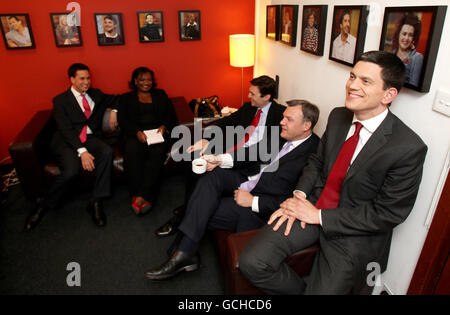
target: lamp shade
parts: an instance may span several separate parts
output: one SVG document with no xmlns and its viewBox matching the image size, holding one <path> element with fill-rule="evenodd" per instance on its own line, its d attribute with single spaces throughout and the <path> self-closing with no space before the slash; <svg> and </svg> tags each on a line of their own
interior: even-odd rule
<svg viewBox="0 0 450 315">
<path fill-rule="evenodd" d="M 254 35 L 250 34 L 238 34 L 234 35 L 230 35 L 230 65 L 236 67 L 248 67 L 254 65 L 255 51 L 255 44 Z"/>
</svg>

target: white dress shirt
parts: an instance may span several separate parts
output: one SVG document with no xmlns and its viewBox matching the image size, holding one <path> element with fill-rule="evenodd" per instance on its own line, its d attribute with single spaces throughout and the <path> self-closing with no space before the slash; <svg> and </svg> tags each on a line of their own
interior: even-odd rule
<svg viewBox="0 0 450 315">
<path fill-rule="evenodd" d="M 347 39 L 344 43 L 341 38 L 341 34 L 339 34 L 333 42 L 333 46 L 332 57 L 349 63 L 353 63 L 356 45 L 356 38 L 350 34 L 348 34 Z"/>
</svg>

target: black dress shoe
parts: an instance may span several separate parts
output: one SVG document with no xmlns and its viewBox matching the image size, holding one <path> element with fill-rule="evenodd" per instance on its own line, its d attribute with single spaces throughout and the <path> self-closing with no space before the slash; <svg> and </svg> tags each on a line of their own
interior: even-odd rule
<svg viewBox="0 0 450 315">
<path fill-rule="evenodd" d="M 25 229 L 29 231 L 35 228 L 38 224 L 46 212 L 47 212 L 48 208 L 39 204 L 32 210 L 32 212 L 31 213 L 26 220 Z"/>
<path fill-rule="evenodd" d="M 92 217 L 93 220 L 96 225 L 101 227 L 106 225 L 106 216 L 103 211 L 101 202 L 99 201 L 95 201 L 97 202 L 89 202 L 88 206 L 87 207 L 87 211 L 91 213 Z"/>
<path fill-rule="evenodd" d="M 167 237 L 173 235 L 178 231 L 178 227 L 182 221 L 184 212 L 183 213 L 179 213 L 175 215 L 166 222 L 155 231 L 156 236 L 161 237 Z"/>
<path fill-rule="evenodd" d="M 192 254 L 188 254 L 184 252 L 177 250 L 167 262 L 160 267 L 156 269 L 151 269 L 145 273 L 146 278 L 153 280 L 162 280 L 167 279 L 173 277 L 179 273 L 183 271 L 193 271 L 198 269 L 200 265 L 200 256 L 196 253 Z"/>
</svg>

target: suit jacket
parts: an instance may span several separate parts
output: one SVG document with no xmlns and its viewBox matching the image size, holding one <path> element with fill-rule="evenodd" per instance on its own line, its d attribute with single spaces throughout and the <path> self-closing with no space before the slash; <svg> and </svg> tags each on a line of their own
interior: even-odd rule
<svg viewBox="0 0 450 315">
<path fill-rule="evenodd" d="M 94 108 L 88 120 L 84 114 L 70 88 L 66 91 L 56 96 L 53 100 L 53 116 L 56 122 L 57 128 L 53 141 L 54 141 L 56 147 L 62 142 L 72 147 L 75 151 L 83 146 L 79 138 L 82 128 L 87 124 L 95 136 L 101 136 L 103 117 L 106 108 L 111 107 L 116 108 L 116 98 L 112 95 L 106 95 L 97 89 L 91 88 L 86 92 L 95 104 Z"/>
<path fill-rule="evenodd" d="M 322 209 L 322 226 L 320 240 L 321 250 L 327 258 L 351 263 L 357 276 L 363 274 L 369 262 L 378 262 L 384 272 L 386 268 L 393 228 L 404 221 L 412 210 L 417 194 L 422 174 L 422 170 L 427 148 L 421 139 L 395 115 L 390 112 L 362 149 L 350 167 L 343 182 L 339 207 L 335 209 Z M 319 146 L 317 153 L 312 155 L 297 185 L 297 189 L 304 191 L 313 204 L 317 201 L 325 185 L 328 176 L 342 146 L 352 123 L 353 112 L 345 108 L 335 108 L 329 115 L 328 124 Z"/>
<path fill-rule="evenodd" d="M 152 89 L 150 92 L 152 99 L 152 104 L 143 104 L 139 102 L 138 96 L 136 91 L 129 92 L 121 95 L 119 98 L 119 115 L 118 113 L 119 124 L 124 134 L 131 137 L 136 137 L 137 132 L 139 131 L 157 128 L 164 124 L 169 135 L 172 129 L 172 128 L 178 124 L 174 108 L 169 98 L 164 90 L 158 89 Z"/>
<path fill-rule="evenodd" d="M 292 196 L 293 191 L 298 180 L 301 175 L 310 155 L 316 152 L 320 139 L 314 132 L 309 138 L 278 160 L 278 168 L 271 172 L 263 172 L 256 186 L 252 191 L 252 194 L 259 197 L 259 216 L 268 221 L 271 214 L 278 209 L 281 202 Z M 240 169 L 238 170 L 243 176 L 248 176 L 251 170 L 247 169 Z"/>
</svg>

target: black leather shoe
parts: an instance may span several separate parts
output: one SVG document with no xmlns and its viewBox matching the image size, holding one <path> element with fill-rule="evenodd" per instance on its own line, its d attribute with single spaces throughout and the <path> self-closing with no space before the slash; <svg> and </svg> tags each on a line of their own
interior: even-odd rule
<svg viewBox="0 0 450 315">
<path fill-rule="evenodd" d="M 155 232 L 156 236 L 161 237 L 167 237 L 172 235 L 177 231 L 177 227 L 173 226 L 170 219 L 168 222 L 167 222 L 156 230 Z"/>
<path fill-rule="evenodd" d="M 198 269 L 200 265 L 200 256 L 196 253 L 192 254 L 188 254 L 184 252 L 177 250 L 167 262 L 160 267 L 156 269 L 151 269 L 145 273 L 146 278 L 153 280 L 164 280 L 173 277 L 179 273 L 183 271 L 193 271 Z"/>
<path fill-rule="evenodd" d="M 92 217 L 93 220 L 96 225 L 101 227 L 106 225 L 106 216 L 103 211 L 101 202 L 99 201 L 95 201 L 97 202 L 89 202 L 87 209 L 88 212 L 91 213 Z"/>
<path fill-rule="evenodd" d="M 47 212 L 48 208 L 43 206 L 39 203 L 32 211 L 31 213 L 26 220 L 25 229 L 29 231 L 35 228 L 41 220 L 45 213 Z"/>
</svg>

